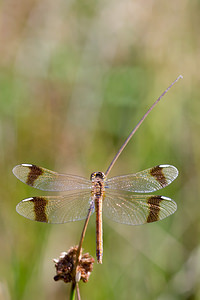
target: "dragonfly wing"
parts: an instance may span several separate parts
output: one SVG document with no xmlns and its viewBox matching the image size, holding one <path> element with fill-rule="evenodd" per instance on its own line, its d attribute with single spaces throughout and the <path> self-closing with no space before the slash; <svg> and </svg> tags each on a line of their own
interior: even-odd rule
<svg viewBox="0 0 200 300">
<path fill-rule="evenodd" d="M 62 223 L 80 220 L 85 219 L 87 215 L 91 200 L 91 192 L 82 190 L 77 192 L 61 196 L 48 196 L 34 197 L 22 200 L 17 206 L 16 209 L 19 214 L 31 220 L 49 223 Z"/>
<path fill-rule="evenodd" d="M 111 190 L 106 193 L 103 205 L 103 214 L 110 219 L 116 222 L 131 225 L 138 225 L 153 222 L 164 219 L 166 217 L 172 214 L 176 211 L 177 207 L 176 203 L 171 199 L 163 196 L 151 195 L 135 195 L 130 192 L 117 191 Z"/>
<path fill-rule="evenodd" d="M 62 174 L 40 167 L 30 164 L 20 164 L 22 165 L 18 165 L 13 168 L 13 172 L 16 177 L 24 183 L 35 188 L 46 191 L 65 191 L 77 189 L 77 190 L 82 189 L 90 189 L 91 185 L 91 182 L 85 178 L 73 175 Z"/>
<path fill-rule="evenodd" d="M 144 170 L 135 174 L 131 174 L 127 175 L 114 177 L 109 179 L 107 179 L 106 184 L 108 188 L 115 189 L 124 190 L 134 192 L 142 193 L 151 192 L 158 190 L 169 185 L 178 175 L 178 170 L 174 166 L 168 165 L 160 165 L 155 167 Z"/>
</svg>

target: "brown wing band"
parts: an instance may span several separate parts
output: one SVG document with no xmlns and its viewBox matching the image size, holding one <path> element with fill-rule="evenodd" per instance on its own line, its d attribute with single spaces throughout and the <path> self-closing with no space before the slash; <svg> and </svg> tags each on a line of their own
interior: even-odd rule
<svg viewBox="0 0 200 300">
<path fill-rule="evenodd" d="M 168 185 L 167 179 L 166 178 L 162 170 L 163 170 L 163 168 L 159 166 L 155 166 L 157 167 L 153 167 L 150 171 L 150 174 L 159 182 L 162 187 L 164 187 Z"/>
<path fill-rule="evenodd" d="M 48 202 L 45 197 L 34 197 L 29 201 L 33 202 L 34 206 L 35 220 L 36 221 L 44 222 L 48 222 L 48 219 L 46 213 L 46 206 Z"/>
<path fill-rule="evenodd" d="M 31 166 L 29 166 L 30 171 L 29 172 L 26 183 L 28 185 L 33 186 L 35 181 L 39 176 L 43 174 L 43 170 L 40 167 L 33 165 Z"/>
<path fill-rule="evenodd" d="M 149 213 L 147 220 L 147 224 L 148 223 L 154 222 L 159 220 L 160 204 L 160 203 L 162 200 L 162 196 L 153 196 L 149 198 L 147 204 L 148 202 L 150 212 Z"/>
</svg>

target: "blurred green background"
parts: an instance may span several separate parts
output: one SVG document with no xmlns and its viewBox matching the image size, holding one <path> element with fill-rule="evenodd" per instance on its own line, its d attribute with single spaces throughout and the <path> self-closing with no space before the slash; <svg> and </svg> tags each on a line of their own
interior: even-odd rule
<svg viewBox="0 0 200 300">
<path fill-rule="evenodd" d="M 41 0 L 19 1 L 9 0 L 0 2 L 0 300 L 68 299 L 70 285 L 53 281 L 55 270 L 52 259 L 58 257 L 61 252 L 78 243 L 83 221 L 59 225 L 41 224 L 27 220 L 16 213 L 15 207 L 23 198 L 45 194 L 29 187 L 17 180 L 12 173 L 12 168 L 19 163 L 31 163 L 60 172 L 75 174 L 89 178 L 92 171 L 105 171 L 117 151 L 132 129 L 153 102 L 180 73 L 185 78 L 178 82 L 148 117 L 118 160 L 110 176 L 136 172 L 160 164 L 173 164 L 181 171 L 178 179 L 168 187 L 158 193 L 172 198 L 178 203 L 178 210 L 174 215 L 160 222 L 137 227 L 117 224 L 104 219 L 104 250 L 103 265 L 94 264 L 94 270 L 87 284 L 80 283 L 81 299 L 157 299 L 161 300 L 188 299 L 200 299 L 200 183 L 200 141 L 199 137 L 200 85 L 200 0 L 150 1 L 129 0 L 119 1 Z M 95 257 L 95 217 L 90 221 L 83 249 Z"/>
</svg>

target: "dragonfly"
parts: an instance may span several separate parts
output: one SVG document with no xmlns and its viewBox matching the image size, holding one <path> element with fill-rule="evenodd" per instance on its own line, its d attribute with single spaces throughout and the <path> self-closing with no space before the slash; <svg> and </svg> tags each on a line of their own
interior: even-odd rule
<svg viewBox="0 0 200 300">
<path fill-rule="evenodd" d="M 175 212 L 177 208 L 177 203 L 168 197 L 157 195 L 149 195 L 148 193 L 157 191 L 169 185 L 178 175 L 178 171 L 176 167 L 166 164 L 159 165 L 134 174 L 122 175 L 114 177 L 108 178 L 108 174 L 126 145 L 153 107 L 167 91 L 179 78 L 179 76 L 163 94 L 158 98 L 136 126 L 117 153 L 105 173 L 98 171 L 91 174 L 90 179 L 74 175 L 64 174 L 59 173 L 31 164 L 21 164 L 14 167 L 13 172 L 16 177 L 24 183 L 30 186 L 43 191 L 60 192 L 65 192 L 64 195 L 48 196 L 39 196 L 28 198 L 23 200 L 17 205 L 16 209 L 19 214 L 31 220 L 48 223 L 63 223 L 87 219 L 86 218 L 90 208 L 92 213 L 96 212 L 96 255 L 98 263 L 102 263 L 103 251 L 103 228 L 102 215 L 116 222 L 131 225 L 138 225 L 155 222 L 163 219 L 169 216 Z"/>
<path fill-rule="evenodd" d="M 19 214 L 31 220 L 49 223 L 62 223 L 81 220 L 85 219 L 89 208 L 92 203 L 92 213 L 96 210 L 96 236 L 97 246 L 96 253 L 98 262 L 102 264 L 103 246 L 102 211 L 105 216 L 114 221 L 130 225 L 137 225 L 154 222 L 163 219 L 176 211 L 177 207 L 176 203 L 171 199 L 167 197 L 155 195 L 136 195 L 133 193 L 144 193 L 156 191 L 170 184 L 178 175 L 178 171 L 173 165 L 161 165 L 133 174 L 125 175 L 109 178 L 107 178 L 103 172 L 95 172 L 91 174 L 90 180 L 83 177 L 72 175 L 62 174 L 40 167 L 30 164 L 22 164 L 14 167 L 13 172 L 17 178 L 28 185 L 43 191 L 65 192 L 65 195 L 51 196 L 37 196 L 22 200 L 17 206 L 16 209 Z"/>
</svg>

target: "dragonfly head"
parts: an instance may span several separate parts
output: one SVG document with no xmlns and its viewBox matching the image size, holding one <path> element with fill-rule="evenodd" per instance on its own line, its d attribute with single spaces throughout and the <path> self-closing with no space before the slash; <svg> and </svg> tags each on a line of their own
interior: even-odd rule
<svg viewBox="0 0 200 300">
<path fill-rule="evenodd" d="M 100 179 L 105 180 L 106 177 L 104 173 L 99 171 L 100 172 L 93 172 L 90 177 L 90 179 L 93 183 L 96 179 Z"/>
</svg>

